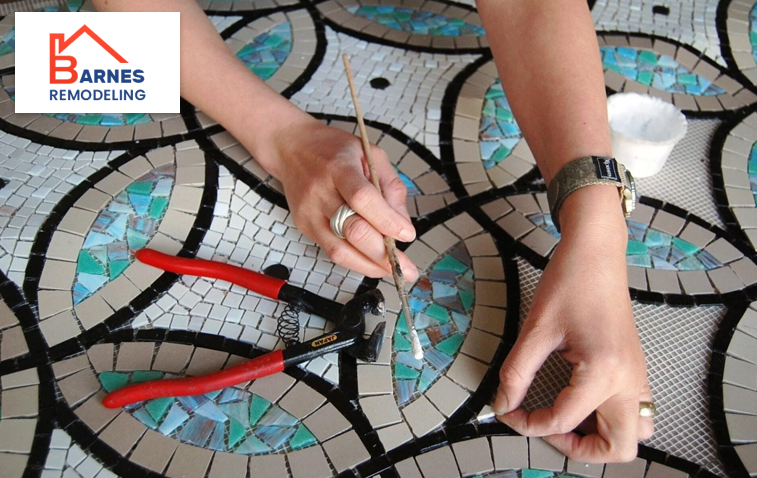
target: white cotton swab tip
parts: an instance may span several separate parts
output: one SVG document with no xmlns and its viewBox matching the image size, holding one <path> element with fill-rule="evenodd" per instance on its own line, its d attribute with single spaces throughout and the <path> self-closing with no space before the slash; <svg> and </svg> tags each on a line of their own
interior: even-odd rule
<svg viewBox="0 0 757 478">
<path fill-rule="evenodd" d="M 413 327 L 410 331 L 410 335 L 412 347 L 413 355 L 415 359 L 420 360 L 424 359 L 424 354 L 417 331 Z"/>
</svg>

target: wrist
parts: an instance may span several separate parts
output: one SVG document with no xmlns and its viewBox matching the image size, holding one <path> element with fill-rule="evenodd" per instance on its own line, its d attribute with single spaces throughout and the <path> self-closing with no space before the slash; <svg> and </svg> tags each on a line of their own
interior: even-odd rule
<svg viewBox="0 0 757 478">
<path fill-rule="evenodd" d="M 619 192 L 617 187 L 602 184 L 583 187 L 569 195 L 564 201 L 559 213 L 563 240 L 575 238 L 582 242 L 594 243 L 598 239 L 608 247 L 616 247 L 625 251 L 627 240 L 627 228 L 620 201 Z"/>
</svg>

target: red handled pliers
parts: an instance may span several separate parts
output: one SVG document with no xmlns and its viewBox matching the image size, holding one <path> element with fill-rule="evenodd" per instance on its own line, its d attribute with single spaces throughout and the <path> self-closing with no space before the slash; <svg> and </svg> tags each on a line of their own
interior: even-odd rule
<svg viewBox="0 0 757 478">
<path fill-rule="evenodd" d="M 224 280 L 265 296 L 295 304 L 304 311 L 333 321 L 337 324 L 333 331 L 283 350 L 276 350 L 236 366 L 205 376 L 168 379 L 134 384 L 110 393 L 103 399 L 103 405 L 108 408 L 115 408 L 150 399 L 203 394 L 267 376 L 322 355 L 344 349 L 353 356 L 362 360 L 372 362 L 376 360 L 383 342 L 385 322 L 379 323 L 368 339 L 364 338 L 366 313 L 381 316 L 385 314 L 384 297 L 377 288 L 355 297 L 343 305 L 287 283 L 283 280 L 247 270 L 237 266 L 206 260 L 173 257 L 153 250 L 144 249 L 137 252 L 136 256 L 139 261 L 169 272 Z"/>
</svg>

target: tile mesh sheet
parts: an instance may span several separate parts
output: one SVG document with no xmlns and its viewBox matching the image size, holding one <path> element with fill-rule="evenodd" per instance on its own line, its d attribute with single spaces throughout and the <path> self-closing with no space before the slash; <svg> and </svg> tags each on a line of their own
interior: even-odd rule
<svg viewBox="0 0 757 478">
<path fill-rule="evenodd" d="M 720 322 L 727 310 L 723 305 L 691 308 L 675 308 L 664 305 L 647 305 L 633 302 L 635 318 L 647 359 L 650 384 L 658 412 L 655 422 L 656 429 L 653 438 L 643 443 L 650 446 L 696 463 L 721 476 L 726 476 L 720 459 L 708 414 L 707 377 L 710 360 L 710 348 Z M 570 364 L 554 353 L 539 372 L 524 402 L 527 409 L 551 406 L 557 394 L 568 382 L 570 374 Z M 518 258 L 521 293 L 521 322 L 530 309 L 535 289 L 542 273 L 522 258 Z"/>
<path fill-rule="evenodd" d="M 712 192 L 712 184 L 709 161 L 711 140 L 721 121 L 719 120 L 688 119 L 688 128 L 686 136 L 677 144 L 661 172 L 649 178 L 636 178 L 637 190 L 639 195 L 666 201 L 684 209 L 721 228 L 723 224 L 716 207 Z"/>
</svg>

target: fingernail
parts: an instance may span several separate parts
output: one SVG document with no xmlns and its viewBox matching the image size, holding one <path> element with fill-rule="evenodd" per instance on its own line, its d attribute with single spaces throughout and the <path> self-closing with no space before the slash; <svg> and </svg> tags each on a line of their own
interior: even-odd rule
<svg viewBox="0 0 757 478">
<path fill-rule="evenodd" d="M 495 415 L 500 416 L 505 414 L 509 411 L 508 408 L 508 401 L 506 395 L 502 391 L 498 391 L 494 402 L 493 409 Z"/>
<path fill-rule="evenodd" d="M 415 232 L 413 229 L 403 228 L 399 234 L 399 239 L 403 242 L 409 242 L 415 239 Z"/>
</svg>

